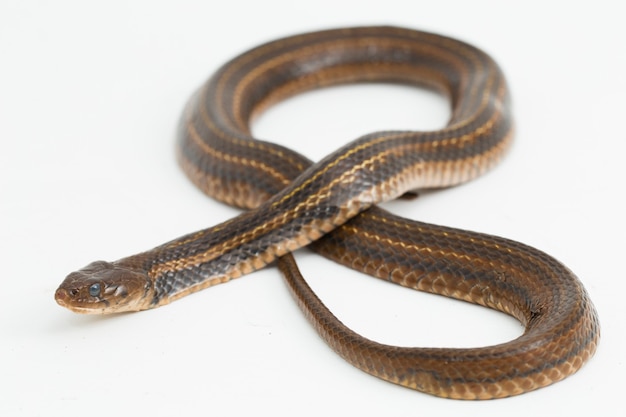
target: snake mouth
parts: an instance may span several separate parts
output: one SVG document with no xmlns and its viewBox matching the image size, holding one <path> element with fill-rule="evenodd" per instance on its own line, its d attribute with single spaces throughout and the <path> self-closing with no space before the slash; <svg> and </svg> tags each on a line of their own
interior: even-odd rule
<svg viewBox="0 0 626 417">
<path fill-rule="evenodd" d="M 72 303 L 72 298 L 68 291 L 62 288 L 58 288 L 55 293 L 55 300 L 57 304 L 63 307 L 68 309 L 73 312 L 81 314 L 105 314 L 105 308 L 84 307 Z"/>
</svg>

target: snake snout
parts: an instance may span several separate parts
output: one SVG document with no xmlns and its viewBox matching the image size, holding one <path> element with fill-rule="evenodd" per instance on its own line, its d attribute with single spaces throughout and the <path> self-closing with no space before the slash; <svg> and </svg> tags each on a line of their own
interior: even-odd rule
<svg viewBox="0 0 626 417">
<path fill-rule="evenodd" d="M 65 302 L 67 297 L 67 294 L 65 290 L 60 288 L 56 290 L 55 295 L 55 299 L 58 304 L 62 306 L 65 306 Z"/>
</svg>

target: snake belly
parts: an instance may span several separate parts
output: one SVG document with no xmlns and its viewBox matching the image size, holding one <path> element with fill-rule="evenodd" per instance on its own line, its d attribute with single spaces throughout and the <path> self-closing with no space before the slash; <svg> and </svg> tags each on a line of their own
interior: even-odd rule
<svg viewBox="0 0 626 417">
<path fill-rule="evenodd" d="M 193 95 L 185 109 L 178 130 L 178 160 L 189 178 L 205 193 L 228 204 L 249 210 L 234 219 L 114 262 L 98 261 L 68 275 L 54 295 L 59 304 L 79 313 L 104 314 L 152 309 L 207 287 L 250 273 L 276 261 L 300 307 L 324 340 L 351 364 L 377 377 L 433 395 L 461 399 L 491 399 L 520 394 L 554 383 L 576 372 L 594 353 L 601 333 L 596 312 L 581 282 L 567 267 L 541 251 L 507 239 L 402 219 L 375 206 L 416 189 L 449 187 L 473 179 L 495 166 L 509 147 L 513 129 L 508 88 L 501 70 L 487 54 L 468 44 L 438 35 L 396 27 L 360 27 L 307 33 L 270 42 L 243 53 L 224 65 Z M 362 337 L 343 325 L 323 304 L 302 278 L 290 252 L 307 245 L 319 254 L 357 270 L 406 287 L 476 303 L 513 315 L 526 327 L 523 335 L 509 342 L 482 348 L 408 348 L 384 345 Z M 446 128 L 430 132 L 388 131 L 364 135 L 315 163 L 285 147 L 255 139 L 249 130 L 252 118 L 273 103 L 310 89 L 355 82 L 394 82 L 436 89 L 449 98 L 453 112 Z"/>
</svg>

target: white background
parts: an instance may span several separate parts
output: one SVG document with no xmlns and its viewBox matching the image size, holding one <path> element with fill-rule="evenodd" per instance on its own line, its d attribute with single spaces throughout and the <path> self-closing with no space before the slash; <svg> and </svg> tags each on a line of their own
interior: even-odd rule
<svg viewBox="0 0 626 417">
<path fill-rule="evenodd" d="M 393 1 L 191 1 L 44 1 L 0 2 L 0 259 L 0 416 L 70 415 L 342 415 L 421 414 L 436 415 L 583 415 L 601 410 L 604 415 L 625 415 L 622 396 L 625 352 L 624 184 L 626 64 L 623 2 Z M 102 318 L 76 315 L 55 305 L 52 294 L 66 274 L 96 259 L 115 260 L 236 215 L 237 211 L 206 198 L 191 185 L 175 163 L 174 130 L 186 98 L 220 65 L 234 55 L 267 40 L 308 30 L 366 24 L 393 24 L 438 32 L 466 40 L 488 51 L 502 66 L 511 85 L 517 127 L 516 144 L 500 166 L 472 184 L 421 196 L 417 201 L 386 204 L 389 209 L 411 218 L 501 235 L 536 246 L 560 259 L 579 275 L 599 310 L 603 336 L 596 356 L 576 375 L 546 389 L 505 400 L 474 402 L 443 400 L 386 383 L 353 368 L 332 352 L 310 327 L 290 297 L 277 270 L 271 268 L 200 293 L 153 311 Z M 387 343 L 420 346 L 477 346 L 509 340 L 522 332 L 520 325 L 506 316 L 477 307 L 403 289 L 351 272 L 304 251 L 298 255 L 303 271 L 321 297 L 344 322 L 366 336 Z M 315 159 L 361 134 L 382 129 L 433 129 L 443 126 L 449 114 L 446 101 L 435 95 L 410 88 L 377 85 L 339 88 L 299 96 L 271 109 L 253 125 L 256 135 L 286 144 Z"/>
</svg>

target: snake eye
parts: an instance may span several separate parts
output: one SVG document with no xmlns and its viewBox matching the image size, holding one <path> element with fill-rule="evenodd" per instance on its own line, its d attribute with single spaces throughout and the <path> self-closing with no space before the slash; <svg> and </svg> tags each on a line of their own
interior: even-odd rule
<svg viewBox="0 0 626 417">
<path fill-rule="evenodd" d="M 98 297 L 100 295 L 101 287 L 100 283 L 93 283 L 89 288 L 89 292 L 90 296 L 94 297 Z"/>
</svg>

